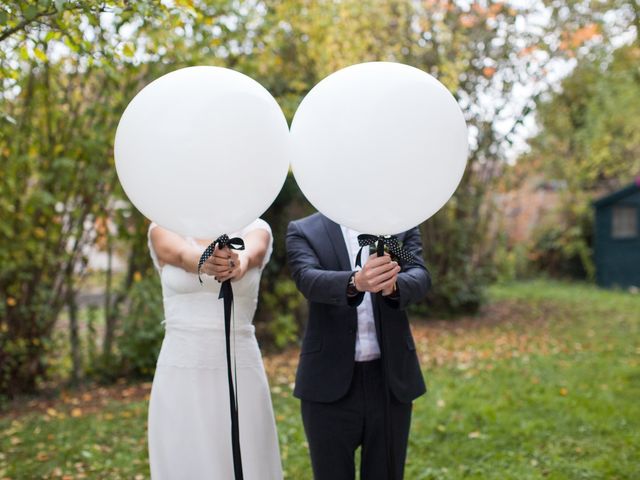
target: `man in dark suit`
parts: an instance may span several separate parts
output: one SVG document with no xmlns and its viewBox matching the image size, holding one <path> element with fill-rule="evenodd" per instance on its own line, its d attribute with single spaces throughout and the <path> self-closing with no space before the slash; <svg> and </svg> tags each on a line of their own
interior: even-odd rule
<svg viewBox="0 0 640 480">
<path fill-rule="evenodd" d="M 357 232 L 340 225 L 319 213 L 289 223 L 286 241 L 288 263 L 297 286 L 309 302 L 309 317 L 301 348 L 294 393 L 301 401 L 302 418 L 309 446 L 315 480 L 346 480 L 355 478 L 355 451 L 361 445 L 361 480 L 384 479 L 402 479 L 411 417 L 412 401 L 426 391 L 405 308 L 425 296 L 431 284 L 430 276 L 422 259 L 422 244 L 418 227 L 397 235 L 404 248 L 414 255 L 414 260 L 401 266 L 387 254 L 380 257 L 363 248 L 363 269 L 354 268 L 354 262 L 358 249 Z"/>
</svg>

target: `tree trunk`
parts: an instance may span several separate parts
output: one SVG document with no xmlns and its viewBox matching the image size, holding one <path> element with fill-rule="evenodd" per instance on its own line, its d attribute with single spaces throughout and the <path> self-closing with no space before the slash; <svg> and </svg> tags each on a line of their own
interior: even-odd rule
<svg viewBox="0 0 640 480">
<path fill-rule="evenodd" d="M 71 384 L 75 386 L 79 384 L 82 370 L 82 362 L 79 335 L 78 314 L 78 310 L 75 293 L 72 283 L 73 267 L 68 274 L 67 284 L 68 282 L 67 295 L 67 306 L 69 317 L 69 328 L 72 363 L 71 380 Z"/>
<path fill-rule="evenodd" d="M 107 266 L 106 275 L 105 294 L 104 307 L 105 329 L 103 344 L 103 357 L 106 359 L 110 358 L 112 354 L 115 325 L 115 315 L 113 314 L 114 306 L 112 300 L 112 285 L 113 281 L 112 277 L 113 259 L 113 250 L 112 239 L 107 227 L 106 231 L 107 253 Z"/>
</svg>

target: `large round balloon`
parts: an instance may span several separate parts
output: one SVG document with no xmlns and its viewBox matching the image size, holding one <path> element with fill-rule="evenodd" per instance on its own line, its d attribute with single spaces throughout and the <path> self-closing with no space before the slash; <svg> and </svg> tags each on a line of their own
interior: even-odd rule
<svg viewBox="0 0 640 480">
<path fill-rule="evenodd" d="M 410 66 L 387 62 L 373 62 L 354 65 L 335 72 L 316 85 L 303 100 L 296 113 L 291 128 L 293 173 L 303 193 L 318 210 L 336 222 L 361 232 L 379 235 L 397 234 L 417 225 L 435 213 L 448 201 L 462 178 L 468 153 L 468 140 L 465 120 L 456 100 L 444 86 L 429 74 Z"/>
<path fill-rule="evenodd" d="M 236 71 L 214 66 L 197 66 L 174 71 L 152 82 L 136 95 L 122 115 L 115 137 L 115 162 L 118 176 L 125 192 L 142 214 L 164 227 L 181 234 L 201 238 L 212 238 L 239 230 L 254 220 L 268 208 L 282 187 L 289 165 L 289 133 L 285 117 L 274 98 L 256 81 Z"/>
</svg>

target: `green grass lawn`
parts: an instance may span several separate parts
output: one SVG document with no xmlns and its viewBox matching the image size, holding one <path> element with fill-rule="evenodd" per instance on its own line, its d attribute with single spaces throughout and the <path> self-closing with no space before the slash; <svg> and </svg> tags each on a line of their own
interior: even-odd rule
<svg viewBox="0 0 640 480">
<path fill-rule="evenodd" d="M 406 479 L 640 479 L 640 295 L 600 290 L 590 286 L 541 281 L 492 287 L 490 303 L 479 316 L 450 322 L 414 321 L 414 328 L 429 393 L 416 401 L 406 469 Z M 148 478 L 145 422 L 147 401 L 117 399 L 87 409 L 68 399 L 48 407 L 49 412 L 12 415 L 9 411 L 0 421 L 0 479 L 45 478 Z M 298 401 L 291 397 L 291 369 L 282 368 L 270 376 L 277 419 L 282 457 L 287 479 L 311 479 L 308 455 L 299 414 Z"/>
</svg>

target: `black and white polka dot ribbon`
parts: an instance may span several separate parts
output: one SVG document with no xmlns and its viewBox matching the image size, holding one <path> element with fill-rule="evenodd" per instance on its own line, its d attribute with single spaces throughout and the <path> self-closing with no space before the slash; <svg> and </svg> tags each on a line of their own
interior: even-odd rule
<svg viewBox="0 0 640 480">
<path fill-rule="evenodd" d="M 231 349 L 231 337 L 233 298 L 233 292 L 230 279 L 222 282 L 218 299 L 223 299 L 225 326 L 225 337 L 228 383 L 230 411 L 231 425 L 231 437 L 234 472 L 234 476 L 235 480 L 243 480 L 243 475 L 239 433 L 239 420 L 237 386 L 237 372 L 235 370 L 235 348 L 234 351 L 234 371 L 232 374 Z M 244 241 L 239 237 L 230 238 L 224 233 L 208 246 L 202 254 L 198 263 L 198 277 L 202 285 L 203 283 L 200 277 L 200 270 L 205 261 L 214 254 L 216 245 L 220 248 L 226 247 L 236 250 L 245 250 Z M 236 382 L 234 384 L 234 377 L 236 378 Z"/>
<path fill-rule="evenodd" d="M 402 247 L 397 237 L 392 235 L 378 236 L 367 234 L 358 235 L 358 243 L 360 246 L 356 259 L 356 266 L 361 266 L 361 258 L 362 248 L 373 245 L 378 245 L 380 251 L 380 246 L 384 245 L 388 247 L 389 251 L 394 254 L 401 263 L 406 263 L 415 262 L 416 258 L 413 253 L 410 252 Z"/>
<path fill-rule="evenodd" d="M 245 248 L 244 241 L 238 237 L 230 238 L 227 234 L 223 234 L 211 243 L 205 250 L 201 256 L 198 263 L 198 278 L 201 285 L 203 284 L 202 280 L 200 276 L 200 271 L 201 267 L 214 252 L 217 244 L 219 248 L 224 248 L 225 246 L 231 249 L 238 250 L 244 250 Z M 220 298 L 222 298 L 222 289 L 221 294 Z"/>
</svg>

